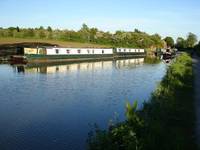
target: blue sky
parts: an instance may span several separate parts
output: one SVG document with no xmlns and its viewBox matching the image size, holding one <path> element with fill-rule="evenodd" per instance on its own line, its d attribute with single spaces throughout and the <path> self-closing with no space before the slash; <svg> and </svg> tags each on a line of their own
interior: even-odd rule
<svg viewBox="0 0 200 150">
<path fill-rule="evenodd" d="M 0 13 L 0 26 L 3 27 L 15 26 L 26 27 L 51 26 L 54 28 L 71 29 L 78 30 L 84 22 L 91 27 L 96 27 L 102 30 L 112 32 L 119 30 L 131 31 L 136 28 L 151 34 L 158 33 L 164 37 L 168 35 L 175 38 L 179 36 L 186 36 L 188 32 L 192 32 L 196 34 L 200 37 L 200 0 L 168 0 L 164 1 L 160 0 L 89 0 L 21 0 L 0 0 L 0 4 L 1 8 Z"/>
</svg>

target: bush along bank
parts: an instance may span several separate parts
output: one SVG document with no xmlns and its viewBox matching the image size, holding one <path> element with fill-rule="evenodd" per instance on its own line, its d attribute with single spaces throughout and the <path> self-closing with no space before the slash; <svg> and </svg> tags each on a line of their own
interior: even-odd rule
<svg viewBox="0 0 200 150">
<path fill-rule="evenodd" d="M 152 95 L 149 101 L 145 103 L 141 110 L 137 110 L 137 101 L 132 105 L 129 103 L 127 103 L 126 108 L 126 119 L 125 121 L 112 126 L 107 130 L 101 130 L 97 128 L 94 133 L 89 135 L 88 142 L 88 149 L 93 150 L 161 150 L 182 150 L 197 149 L 195 142 L 193 128 L 194 130 L 195 112 L 194 114 L 193 83 L 192 60 L 188 54 L 184 53 L 175 59 L 173 63 L 169 67 L 165 76 L 158 87 Z"/>
</svg>

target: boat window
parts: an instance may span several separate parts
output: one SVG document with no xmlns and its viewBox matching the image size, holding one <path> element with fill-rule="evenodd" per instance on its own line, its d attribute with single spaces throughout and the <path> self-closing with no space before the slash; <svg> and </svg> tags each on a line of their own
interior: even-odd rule
<svg viewBox="0 0 200 150">
<path fill-rule="evenodd" d="M 80 54 L 81 52 L 81 50 L 76 51 Z"/>
<path fill-rule="evenodd" d="M 94 54 L 94 50 L 92 50 L 93 55 Z"/>
<path fill-rule="evenodd" d="M 126 52 L 126 49 L 124 49 L 124 52 Z"/>
<path fill-rule="evenodd" d="M 121 49 L 119 49 L 119 52 L 121 52 Z"/>
<path fill-rule="evenodd" d="M 66 50 L 67 54 L 71 53 L 70 52 L 70 50 Z"/>
<path fill-rule="evenodd" d="M 104 54 L 104 50 L 102 50 L 102 54 Z"/>
<path fill-rule="evenodd" d="M 129 49 L 129 52 L 131 52 L 131 49 Z"/>
<path fill-rule="evenodd" d="M 137 51 L 140 52 L 140 49 Z"/>
<path fill-rule="evenodd" d="M 90 50 L 87 50 L 88 55 L 90 52 Z"/>
<path fill-rule="evenodd" d="M 59 54 L 59 49 L 55 49 L 56 54 Z"/>
</svg>

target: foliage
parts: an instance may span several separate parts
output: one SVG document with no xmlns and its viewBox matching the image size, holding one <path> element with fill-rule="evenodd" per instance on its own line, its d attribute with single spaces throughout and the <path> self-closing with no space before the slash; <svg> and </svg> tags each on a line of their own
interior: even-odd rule
<svg viewBox="0 0 200 150">
<path fill-rule="evenodd" d="M 149 102 L 144 104 L 143 109 L 139 110 L 136 109 L 137 103 L 135 102 L 132 106 L 127 102 L 126 109 L 126 121 L 119 123 L 112 127 L 107 131 L 103 131 L 99 130 L 89 138 L 89 150 L 98 150 L 102 149 L 109 150 L 141 150 L 156 150 L 186 150 L 191 149 L 196 150 L 196 145 L 194 144 L 193 133 L 194 114 L 193 93 L 193 80 L 192 65 L 192 61 L 190 56 L 186 54 L 182 54 L 182 55 L 175 59 L 173 63 L 169 67 L 165 76 L 155 92 L 152 95 Z"/>
<path fill-rule="evenodd" d="M 176 41 L 176 48 L 178 48 L 180 50 L 193 50 L 197 45 L 195 47 L 195 45 L 197 42 L 197 36 L 194 34 L 190 32 L 189 34 L 188 32 L 188 35 L 186 39 L 182 38 L 183 37 L 178 37 Z"/>
<path fill-rule="evenodd" d="M 116 31 L 115 33 L 105 32 L 101 31 L 96 28 L 90 28 L 85 24 L 83 24 L 81 29 L 78 31 L 53 29 L 49 26 L 45 29 L 44 27 L 34 28 L 22 28 L 16 27 L 4 28 L 0 28 L 0 38 L 5 37 L 23 38 L 42 39 L 50 39 L 64 41 L 71 41 L 87 43 L 101 44 L 108 45 L 123 47 L 145 48 L 155 47 L 156 48 L 163 48 L 163 42 L 159 34 L 150 35 L 144 32 L 142 32 L 136 29 L 135 30 L 130 32 L 120 31 Z"/>
<path fill-rule="evenodd" d="M 143 121 L 139 118 L 136 109 L 137 111 L 137 101 L 134 101 L 136 102 L 132 105 L 128 102 L 127 101 L 126 110 L 126 115 L 127 119 L 126 122 L 121 123 L 116 125 L 117 126 L 109 127 L 111 128 L 107 131 L 101 131 L 100 129 L 96 128 L 95 134 L 90 134 L 88 141 L 89 147 L 89 149 L 94 150 L 104 150 L 102 149 L 109 150 L 121 150 L 119 149 L 128 150 L 140 150 L 142 147 L 143 146 L 139 144 L 142 143 L 140 137 L 141 137 L 140 132 L 143 130 L 141 130 L 143 127 Z"/>
<path fill-rule="evenodd" d="M 187 37 L 187 45 L 189 48 L 193 48 L 197 41 L 197 36 L 195 34 L 191 33 L 189 33 Z"/>
<path fill-rule="evenodd" d="M 145 147 L 149 149 L 183 149 L 181 150 L 188 149 L 195 149 L 195 145 L 192 138 L 194 117 L 193 106 L 193 91 L 192 86 L 193 82 L 192 67 L 192 60 L 187 54 L 183 54 L 175 60 L 175 62 L 168 68 L 167 73 L 157 90 L 153 94 L 150 103 L 145 104 L 141 114 L 145 117 L 144 121 L 148 123 L 148 127 L 147 129 L 148 133 L 145 140 L 146 142 Z M 153 144 L 158 143 L 155 145 Z"/>
<path fill-rule="evenodd" d="M 198 55 L 200 55 L 200 41 L 196 46 L 195 44 L 195 49 Z"/>
<path fill-rule="evenodd" d="M 187 48 L 187 42 L 184 38 L 180 37 L 178 37 L 176 41 L 176 48 L 180 49 L 184 49 Z"/>
<path fill-rule="evenodd" d="M 167 37 L 164 39 L 167 44 L 168 47 L 173 47 L 174 45 L 174 41 L 172 37 Z"/>
</svg>

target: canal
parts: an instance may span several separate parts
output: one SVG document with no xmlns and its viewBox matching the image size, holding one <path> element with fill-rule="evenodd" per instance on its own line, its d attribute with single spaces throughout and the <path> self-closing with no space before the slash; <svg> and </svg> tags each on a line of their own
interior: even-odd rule
<svg viewBox="0 0 200 150">
<path fill-rule="evenodd" d="M 125 103 L 128 101 L 133 102 L 137 99 L 140 109 L 144 101 L 147 101 L 153 91 L 166 72 L 166 66 L 163 62 L 147 64 L 144 58 L 138 58 L 136 59 L 130 59 L 110 61 L 86 62 L 70 64 L 44 65 L 18 65 L 0 64 L 0 149 L 5 150 L 56 150 L 82 150 L 86 149 L 86 141 L 89 133 L 96 123 L 101 128 L 107 128 L 110 122 L 123 121 L 125 118 L 124 114 L 125 110 Z"/>
</svg>

